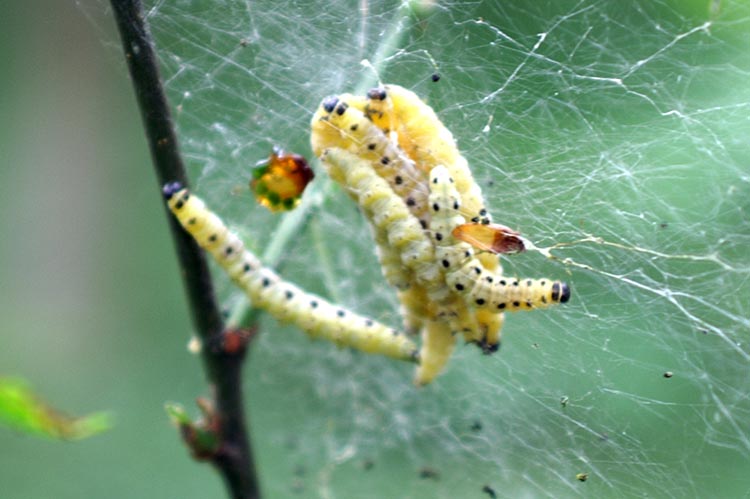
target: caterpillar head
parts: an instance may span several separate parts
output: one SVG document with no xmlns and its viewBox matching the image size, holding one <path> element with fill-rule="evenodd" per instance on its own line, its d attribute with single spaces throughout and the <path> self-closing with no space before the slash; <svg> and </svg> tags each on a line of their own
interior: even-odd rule
<svg viewBox="0 0 750 499">
<path fill-rule="evenodd" d="M 162 189 L 162 192 L 165 199 L 168 200 L 172 198 L 172 196 L 180 191 L 184 188 L 181 182 L 177 181 L 173 181 L 175 182 L 170 182 L 165 184 Z"/>
</svg>

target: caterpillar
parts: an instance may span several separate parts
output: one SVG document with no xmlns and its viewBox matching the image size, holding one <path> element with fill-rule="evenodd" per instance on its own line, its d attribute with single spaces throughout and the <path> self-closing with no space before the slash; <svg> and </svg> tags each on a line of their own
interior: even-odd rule
<svg viewBox="0 0 750 499">
<path fill-rule="evenodd" d="M 308 293 L 296 286 L 281 279 L 275 272 L 263 266 L 257 257 L 246 249 L 239 237 L 227 227 L 217 215 L 208 209 L 202 200 L 178 183 L 169 183 L 164 186 L 163 193 L 170 210 L 184 228 L 202 248 L 209 252 L 235 283 L 252 301 L 255 306 L 265 310 L 280 321 L 292 323 L 313 337 L 326 339 L 340 346 L 346 346 L 369 353 L 379 354 L 401 360 L 418 362 L 417 346 L 405 335 L 394 329 L 330 303 L 324 299 Z"/>
<path fill-rule="evenodd" d="M 406 201 L 409 211 L 422 221 L 425 227 L 429 221 L 424 217 L 428 214 L 427 205 L 428 188 L 426 175 L 417 169 L 413 161 L 372 122 L 356 105 L 361 101 L 348 94 L 325 98 L 312 118 L 311 129 L 311 142 L 314 153 L 320 157 L 326 149 L 337 148 L 349 151 L 370 162 L 379 176 L 386 180 L 396 194 Z"/>
<path fill-rule="evenodd" d="M 449 287 L 464 296 L 471 305 L 498 313 L 506 311 L 529 310 L 567 302 L 570 297 L 570 289 L 564 282 L 547 279 L 522 279 L 505 277 L 501 273 L 487 270 L 475 256 L 471 245 L 457 240 L 452 235 L 453 229 L 464 221 L 460 213 L 460 199 L 453 179 L 446 168 L 442 166 L 437 166 L 430 171 L 430 205 L 432 212 L 431 230 L 436 246 L 436 259 L 446 272 L 446 282 Z"/>
<path fill-rule="evenodd" d="M 434 300 L 446 296 L 447 292 L 442 285 L 442 271 L 434 266 L 434 253 L 432 244 L 418 220 L 411 215 L 406 204 L 375 171 L 371 163 L 345 150 L 334 148 L 325 151 L 321 156 L 321 160 L 333 178 L 338 179 L 341 184 L 362 208 L 366 217 L 377 230 L 385 233 L 390 247 L 395 249 L 400 254 L 403 265 L 413 271 L 420 282 L 434 289 L 428 290 Z"/>
<path fill-rule="evenodd" d="M 414 92 L 395 84 L 389 84 L 369 90 L 366 113 L 377 126 L 392 136 L 406 154 L 415 162 L 417 167 L 427 174 L 435 165 L 444 165 L 454 179 L 458 191 L 461 197 L 464 211 L 470 220 L 489 223 L 489 216 L 485 207 L 481 189 L 474 180 L 467 161 L 460 153 L 452 133 L 446 128 L 432 108 L 419 98 Z"/>
<path fill-rule="evenodd" d="M 410 196 L 409 190 L 416 188 L 403 180 L 412 181 L 407 175 L 413 168 L 400 151 L 394 150 L 393 146 L 373 124 L 362 115 L 360 110 L 367 100 L 346 94 L 336 97 L 328 97 L 323 100 L 311 119 L 311 146 L 316 156 L 322 156 L 327 149 L 337 149 L 346 150 L 369 157 L 371 161 L 376 162 L 382 174 L 389 180 L 392 187 L 398 189 L 402 196 Z M 399 251 L 389 245 L 387 232 L 374 226 L 371 226 L 378 259 L 387 282 L 396 288 L 401 307 L 404 326 L 407 331 L 418 332 L 422 325 L 425 308 L 420 302 L 425 290 L 415 289 L 415 274 L 403 265 Z M 426 187 L 422 186 L 410 203 L 412 209 L 417 215 L 426 213 Z M 344 183 L 343 173 L 345 169 L 329 169 L 328 174 L 339 183 Z M 348 192 L 356 201 L 356 195 Z M 352 109 L 346 112 L 350 103 Z"/>
</svg>

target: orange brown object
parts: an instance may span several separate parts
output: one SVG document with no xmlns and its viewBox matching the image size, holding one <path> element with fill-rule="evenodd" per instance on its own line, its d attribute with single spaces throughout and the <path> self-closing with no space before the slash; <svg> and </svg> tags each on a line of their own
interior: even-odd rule
<svg viewBox="0 0 750 499">
<path fill-rule="evenodd" d="M 456 226 L 451 233 L 455 238 L 467 243 L 478 249 L 491 252 L 496 254 L 507 253 L 515 253 L 524 251 L 525 247 L 522 239 L 519 233 L 505 226 L 498 224 L 467 223 Z"/>
</svg>

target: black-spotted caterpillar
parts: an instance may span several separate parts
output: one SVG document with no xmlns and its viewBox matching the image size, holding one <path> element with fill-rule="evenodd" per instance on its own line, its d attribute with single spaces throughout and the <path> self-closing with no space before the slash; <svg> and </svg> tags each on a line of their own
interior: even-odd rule
<svg viewBox="0 0 750 499">
<path fill-rule="evenodd" d="M 185 229 L 191 234 L 198 244 L 210 253 L 231 278 L 247 295 L 254 305 L 267 311 L 278 320 L 293 323 L 313 337 L 326 339 L 340 345 L 371 353 L 380 354 L 402 360 L 416 361 L 418 357 L 416 345 L 402 333 L 368 318 L 361 316 L 304 291 L 298 287 L 283 280 L 271 270 L 262 266 L 257 257 L 247 250 L 238 236 L 227 228 L 220 218 L 206 207 L 203 201 L 176 182 L 164 186 L 163 192 L 171 211 Z"/>
<path fill-rule="evenodd" d="M 412 159 L 378 127 L 373 123 L 363 111 L 363 100 L 347 94 L 325 98 L 312 118 L 311 145 L 315 154 L 319 157 L 328 149 L 340 149 L 348 151 L 369 162 L 375 170 L 407 204 L 409 211 L 417 217 L 426 228 L 428 222 L 427 197 L 426 174 L 419 170 Z"/>
<path fill-rule="evenodd" d="M 463 201 L 464 214 L 470 219 L 489 221 L 481 190 L 475 181 L 465 158 L 460 154 L 452 134 L 444 125 L 431 107 L 424 102 L 413 92 L 399 85 L 389 84 L 368 91 L 368 101 L 365 111 L 375 124 L 388 132 L 403 150 L 416 164 L 417 168 L 428 174 L 435 165 L 444 165 L 456 182 L 456 187 Z"/>
<path fill-rule="evenodd" d="M 545 279 L 521 279 L 507 277 L 498 272 L 488 271 L 476 257 L 472 246 L 457 239 L 452 235 L 454 228 L 463 223 L 464 219 L 459 213 L 461 201 L 453 179 L 446 168 L 442 166 L 436 166 L 430 172 L 430 205 L 432 212 L 431 231 L 436 247 L 435 253 L 437 260 L 446 271 L 446 284 L 453 290 L 461 294 L 474 306 L 498 313 L 506 311 L 529 310 L 546 307 L 556 303 L 566 303 L 570 296 L 569 287 L 564 282 Z"/>
</svg>

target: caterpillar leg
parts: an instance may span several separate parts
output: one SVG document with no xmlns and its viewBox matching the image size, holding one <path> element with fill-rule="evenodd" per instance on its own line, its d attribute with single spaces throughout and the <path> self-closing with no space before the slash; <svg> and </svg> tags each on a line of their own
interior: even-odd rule
<svg viewBox="0 0 750 499">
<path fill-rule="evenodd" d="M 500 346 L 501 331 L 504 321 L 504 314 L 484 309 L 478 309 L 474 311 L 479 325 L 480 336 L 475 342 L 482 350 L 486 354 L 491 354 L 497 351 Z"/>
</svg>

